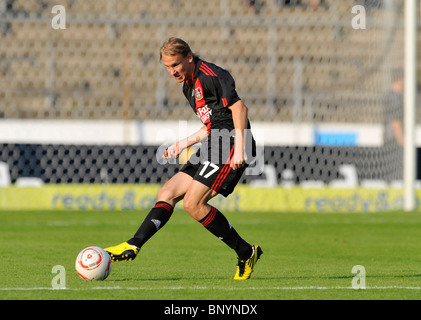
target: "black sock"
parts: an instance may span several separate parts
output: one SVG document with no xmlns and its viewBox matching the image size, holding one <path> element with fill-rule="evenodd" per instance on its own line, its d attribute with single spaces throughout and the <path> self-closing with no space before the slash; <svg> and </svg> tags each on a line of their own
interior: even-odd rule
<svg viewBox="0 0 421 320">
<path fill-rule="evenodd" d="M 215 208 L 213 206 L 210 211 L 206 217 L 199 221 L 203 226 L 213 234 L 220 239 L 231 248 L 235 250 L 240 260 L 247 260 L 252 254 L 252 249 L 251 245 L 241 238 L 236 231 L 231 225 L 223 214 Z"/>
<path fill-rule="evenodd" d="M 135 234 L 134 237 L 127 241 L 130 245 L 134 245 L 139 248 L 140 248 L 161 228 L 167 223 L 171 216 L 173 211 L 173 207 L 169 204 L 165 202 L 161 201 L 156 203 L 144 220 L 143 222 Z"/>
</svg>

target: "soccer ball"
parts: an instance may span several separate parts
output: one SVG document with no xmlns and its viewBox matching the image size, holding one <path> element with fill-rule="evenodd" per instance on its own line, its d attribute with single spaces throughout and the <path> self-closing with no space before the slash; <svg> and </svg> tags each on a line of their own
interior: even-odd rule
<svg viewBox="0 0 421 320">
<path fill-rule="evenodd" d="M 75 266 L 76 270 L 80 277 L 86 280 L 92 281 L 93 280 L 105 280 L 109 275 L 111 271 L 112 265 L 112 261 L 108 253 L 103 249 L 99 247 L 95 246 L 91 246 L 84 249 L 79 253 L 76 259 Z"/>
</svg>

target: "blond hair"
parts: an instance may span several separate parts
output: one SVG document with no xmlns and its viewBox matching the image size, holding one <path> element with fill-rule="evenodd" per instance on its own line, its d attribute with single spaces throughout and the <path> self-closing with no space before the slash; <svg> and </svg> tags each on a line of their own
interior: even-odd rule
<svg viewBox="0 0 421 320">
<path fill-rule="evenodd" d="M 160 61 L 162 61 L 162 55 L 164 54 L 168 56 L 172 56 L 179 55 L 186 57 L 190 52 L 193 56 L 193 58 L 198 59 L 199 57 L 198 55 L 193 53 L 188 43 L 183 40 L 179 38 L 173 37 L 168 38 L 163 44 L 160 49 Z"/>
</svg>

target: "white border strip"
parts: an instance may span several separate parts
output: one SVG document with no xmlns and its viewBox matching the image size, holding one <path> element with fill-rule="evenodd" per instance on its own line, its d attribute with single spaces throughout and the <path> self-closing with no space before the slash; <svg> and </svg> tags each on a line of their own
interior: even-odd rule
<svg viewBox="0 0 421 320">
<path fill-rule="evenodd" d="M 106 145 L 112 144 L 121 145 L 160 145 L 164 143 L 173 142 L 177 139 L 183 138 L 195 132 L 202 126 L 199 120 L 185 121 L 167 121 L 105 120 L 55 120 L 15 119 L 0 119 L 0 143 L 68 144 L 85 145 L 95 144 Z M 357 146 L 381 146 L 383 142 L 383 128 L 380 124 L 346 123 L 334 123 L 326 124 L 302 123 L 298 124 L 275 122 L 262 122 L 254 121 L 251 126 L 258 145 L 283 145 L 314 146 L 316 133 L 321 134 L 355 134 Z M 421 125 L 417 132 L 417 141 L 421 142 Z"/>
</svg>

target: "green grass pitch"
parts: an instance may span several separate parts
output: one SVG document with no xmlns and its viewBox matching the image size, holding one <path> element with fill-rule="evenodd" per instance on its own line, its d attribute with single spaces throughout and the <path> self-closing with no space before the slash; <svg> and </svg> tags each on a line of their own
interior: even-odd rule
<svg viewBox="0 0 421 320">
<path fill-rule="evenodd" d="M 114 211 L 94 212 L 68 211 L 64 212 L 0 212 L 0 299 L 124 299 L 167 300 L 248 300 L 319 299 L 419 299 L 421 295 L 421 214 L 396 212 L 384 213 L 355 213 L 349 214 L 260 212 L 252 213 L 224 212 L 230 222 L 246 240 L 261 245 L 264 252 L 250 280 L 237 282 L 233 280 L 236 264 L 235 254 L 183 211 L 176 211 L 168 224 L 147 243 L 134 261 L 114 263 L 109 278 L 104 281 L 87 282 L 79 278 L 74 268 L 75 259 L 80 250 L 91 245 L 105 247 L 119 243 L 129 238 L 148 212 Z M 57 274 L 51 273 L 55 265 L 64 266 L 66 290 L 52 290 L 52 280 Z M 366 274 L 365 283 L 367 289 L 354 289 L 352 285 L 355 275 L 351 269 L 356 265 L 364 266 Z"/>
</svg>

